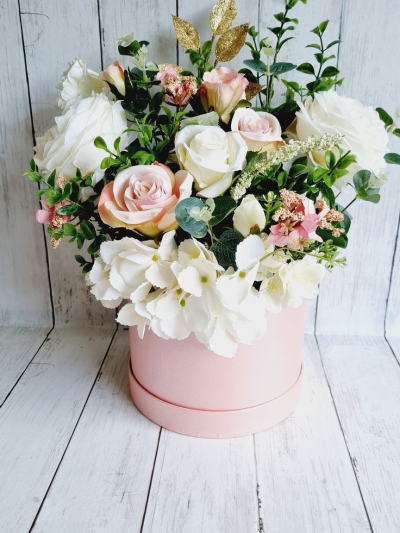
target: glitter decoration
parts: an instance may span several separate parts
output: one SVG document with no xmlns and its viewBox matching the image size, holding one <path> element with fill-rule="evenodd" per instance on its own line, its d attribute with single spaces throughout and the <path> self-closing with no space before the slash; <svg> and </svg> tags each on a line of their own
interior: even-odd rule
<svg viewBox="0 0 400 533">
<path fill-rule="evenodd" d="M 238 54 L 245 43 L 249 26 L 249 23 L 247 23 L 242 25 L 235 27 L 228 31 L 223 35 L 221 36 L 217 42 L 215 52 L 216 60 L 222 62 L 226 62 L 231 60 Z"/>
<path fill-rule="evenodd" d="M 320 137 L 314 135 L 309 137 L 304 141 L 295 140 L 291 139 L 287 144 L 281 145 L 275 152 L 265 152 L 254 158 L 246 168 L 240 175 L 238 181 L 231 191 L 231 195 L 233 199 L 238 200 L 245 194 L 247 189 L 251 186 L 252 181 L 254 177 L 265 172 L 275 165 L 280 165 L 289 161 L 301 153 L 306 154 L 312 151 L 325 151 L 329 150 L 339 143 L 342 139 L 341 135 L 337 133 L 326 133 Z"/>
<path fill-rule="evenodd" d="M 198 32 L 196 28 L 190 23 L 178 17 L 173 15 L 173 22 L 177 39 L 180 44 L 185 48 L 188 49 L 198 50 L 200 46 L 200 37 Z"/>
<path fill-rule="evenodd" d="M 231 27 L 237 15 L 236 3 L 235 0 L 220 0 L 214 6 L 211 12 L 210 17 L 210 27 L 214 35 L 221 35 L 228 31 Z"/>
<path fill-rule="evenodd" d="M 265 86 L 254 82 L 249 82 L 245 89 L 246 100 L 249 101 L 253 99 L 263 88 Z"/>
</svg>

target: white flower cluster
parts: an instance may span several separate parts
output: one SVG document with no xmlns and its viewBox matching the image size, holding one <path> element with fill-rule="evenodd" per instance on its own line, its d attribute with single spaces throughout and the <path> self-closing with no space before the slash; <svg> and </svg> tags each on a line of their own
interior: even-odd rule
<svg viewBox="0 0 400 533">
<path fill-rule="evenodd" d="M 177 246 L 174 237 L 176 232 L 170 231 L 164 235 L 159 246 L 153 240 L 142 242 L 129 237 L 103 243 L 100 252 L 88 277 L 88 284 L 92 285 L 91 292 L 105 307 L 116 308 L 126 299 L 131 300 L 120 309 L 117 320 L 125 326 L 137 326 L 139 335 L 142 339 L 147 327 L 163 339 L 185 339 L 192 333 L 212 351 L 221 356 L 232 357 L 236 354 L 238 343 L 251 344 L 262 336 L 266 329 L 266 311 L 278 312 L 283 306 L 299 306 L 304 298 L 314 298 L 318 292 L 318 285 L 324 274 L 324 267 L 317 263 L 317 259 L 308 257 L 294 262 L 281 250 L 274 250 L 274 246 L 267 242 L 265 234 L 248 236 L 237 246 L 236 257 L 237 270 L 231 268 L 224 270 L 218 263 L 213 253 L 196 239 L 187 239 Z M 255 281 L 261 281 L 260 292 L 253 287 Z"/>
</svg>

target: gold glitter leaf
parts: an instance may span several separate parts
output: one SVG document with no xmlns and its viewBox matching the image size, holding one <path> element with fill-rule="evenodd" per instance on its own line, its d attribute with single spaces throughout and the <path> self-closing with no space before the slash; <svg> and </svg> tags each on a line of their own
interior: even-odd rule
<svg viewBox="0 0 400 533">
<path fill-rule="evenodd" d="M 200 38 L 199 34 L 197 30 L 193 25 L 186 21 L 180 18 L 173 15 L 173 22 L 178 42 L 185 48 L 188 49 L 198 50 L 200 46 Z"/>
<path fill-rule="evenodd" d="M 249 82 L 245 90 L 246 98 L 247 102 L 251 100 L 262 90 L 264 86 L 254 82 Z"/>
<path fill-rule="evenodd" d="M 224 34 L 226 32 L 230 29 L 237 15 L 236 3 L 235 0 L 219 0 L 214 6 L 211 12 L 210 17 L 210 26 L 213 34 L 218 35 Z"/>
<path fill-rule="evenodd" d="M 249 25 L 248 23 L 235 27 L 223 34 L 219 39 L 217 43 L 215 52 L 217 61 L 226 62 L 231 60 L 238 54 L 245 43 L 246 38 Z"/>
</svg>

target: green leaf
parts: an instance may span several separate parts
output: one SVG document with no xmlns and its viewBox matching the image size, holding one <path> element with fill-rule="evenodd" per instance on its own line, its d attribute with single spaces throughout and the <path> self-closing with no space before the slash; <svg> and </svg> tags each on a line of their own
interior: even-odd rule
<svg viewBox="0 0 400 533">
<path fill-rule="evenodd" d="M 341 234 L 341 236 L 339 237 L 333 237 L 331 231 L 324 229 L 320 229 L 318 228 L 316 232 L 324 241 L 331 240 L 333 245 L 344 249 L 347 247 L 348 243 L 348 238 L 346 234 Z"/>
<path fill-rule="evenodd" d="M 142 150 L 140 150 L 131 156 L 131 158 L 137 160 L 138 164 L 148 165 L 154 162 L 156 157 L 152 154 Z"/>
<path fill-rule="evenodd" d="M 225 218 L 232 212 L 233 212 L 236 207 L 236 201 L 232 198 L 227 196 L 218 197 L 214 198 L 215 207 L 213 212 L 213 216 L 209 222 L 209 226 L 213 226 L 219 223 Z"/>
<path fill-rule="evenodd" d="M 289 173 L 291 177 L 295 177 L 299 176 L 307 171 L 307 165 L 297 164 L 293 164 L 291 168 L 290 169 Z"/>
<path fill-rule="evenodd" d="M 313 179 L 314 183 L 316 183 L 322 179 L 328 172 L 328 170 L 323 168 L 324 167 L 317 167 L 313 174 Z"/>
<path fill-rule="evenodd" d="M 380 194 L 377 193 L 369 194 L 369 191 L 367 191 L 367 196 L 366 198 L 362 198 L 363 200 L 377 204 L 380 200 L 381 198 Z"/>
<path fill-rule="evenodd" d="M 218 241 L 214 242 L 211 247 L 211 251 L 215 254 L 219 264 L 226 269 L 230 267 L 237 268 L 236 263 L 235 257 L 237 246 L 245 239 L 240 233 L 233 230 L 228 230 L 223 233 Z"/>
<path fill-rule="evenodd" d="M 60 215 L 72 215 L 77 213 L 78 212 L 83 208 L 77 204 L 69 204 L 71 205 L 66 205 L 61 207 L 57 209 L 57 214 Z"/>
<path fill-rule="evenodd" d="M 98 148 L 103 150 L 109 152 L 108 148 L 106 143 L 102 137 L 99 136 L 94 139 L 94 145 Z"/>
<path fill-rule="evenodd" d="M 335 46 L 335 45 L 340 43 L 340 40 L 335 40 L 333 41 L 327 45 L 327 46 L 325 50 L 327 50 L 332 47 Z"/>
<path fill-rule="evenodd" d="M 320 50 L 321 50 L 321 46 L 318 44 L 316 43 L 312 43 L 314 44 L 310 44 L 305 47 L 308 48 L 314 48 Z"/>
<path fill-rule="evenodd" d="M 309 63 L 304 63 L 300 65 L 299 65 L 296 70 L 303 73 L 311 75 L 315 75 L 314 67 Z"/>
<path fill-rule="evenodd" d="M 101 163 L 100 166 L 101 169 L 104 170 L 110 167 L 116 162 L 114 158 L 110 156 L 104 158 Z"/>
<path fill-rule="evenodd" d="M 319 27 L 319 31 L 322 35 L 324 33 L 329 23 L 329 20 L 326 20 L 319 24 L 318 29 Z"/>
<path fill-rule="evenodd" d="M 55 187 L 56 177 L 56 170 L 54 170 L 51 174 L 46 180 L 48 185 L 53 188 Z"/>
<path fill-rule="evenodd" d="M 387 127 L 392 125 L 393 123 L 394 122 L 392 117 L 382 108 L 379 107 L 375 109 L 378 113 L 380 118 L 384 123 Z"/>
<path fill-rule="evenodd" d="M 205 204 L 200 198 L 191 197 L 186 199 L 182 200 L 176 205 L 175 212 L 176 220 L 179 225 L 182 229 L 196 238 L 200 238 L 204 237 L 207 233 L 207 227 L 203 220 L 198 221 L 191 217 L 190 212 L 194 207 L 198 207 L 200 210 L 204 208 Z"/>
<path fill-rule="evenodd" d="M 43 181 L 43 175 L 35 171 L 31 171 L 33 172 L 28 172 L 21 175 L 24 177 L 28 177 L 30 181 L 36 182 L 40 182 Z"/>
<path fill-rule="evenodd" d="M 219 122 L 219 115 L 214 111 L 207 113 L 193 117 L 183 119 L 180 124 L 181 125 L 181 129 L 189 125 L 217 126 Z"/>
<path fill-rule="evenodd" d="M 69 223 L 67 223 L 63 225 L 63 232 L 64 236 L 75 236 L 76 232 L 76 229 L 74 225 Z"/>
<path fill-rule="evenodd" d="M 42 198 L 40 197 L 47 193 L 47 189 L 41 189 L 36 192 L 36 195 L 38 198 Z"/>
<path fill-rule="evenodd" d="M 101 237 L 96 237 L 90 245 L 88 246 L 87 251 L 90 255 L 94 255 L 100 248 L 102 241 Z"/>
<path fill-rule="evenodd" d="M 329 77 L 334 77 L 340 73 L 340 72 L 337 68 L 332 66 L 327 66 L 323 71 L 321 75 L 322 78 Z"/>
<path fill-rule="evenodd" d="M 356 191 L 363 191 L 368 187 L 369 181 L 371 177 L 371 172 L 367 170 L 361 170 L 356 173 L 353 178 L 353 181 Z"/>
<path fill-rule="evenodd" d="M 75 255 L 75 260 L 81 265 L 85 264 L 87 262 L 83 256 L 79 255 Z"/>
<path fill-rule="evenodd" d="M 272 64 L 270 68 L 270 72 L 276 75 L 279 75 L 292 70 L 296 69 L 296 65 L 295 65 L 291 63 L 283 62 L 279 62 L 281 63 L 276 63 Z"/>
<path fill-rule="evenodd" d="M 335 154 L 331 151 L 330 150 L 325 153 L 325 162 L 327 167 L 331 169 L 332 168 L 334 167 L 336 163 L 336 159 Z"/>
<path fill-rule="evenodd" d="M 46 192 L 45 199 L 46 203 L 50 206 L 52 206 L 61 200 L 60 199 L 61 195 L 59 191 L 51 189 Z"/>
<path fill-rule="evenodd" d="M 96 231 L 92 223 L 88 221 L 84 220 L 83 219 L 80 223 L 80 228 L 82 232 L 87 240 L 91 240 L 95 238 L 96 236 Z"/>
<path fill-rule="evenodd" d="M 396 153 L 388 153 L 385 155 L 385 159 L 386 163 L 391 164 L 395 164 L 400 165 L 400 155 Z"/>
<path fill-rule="evenodd" d="M 330 187 L 328 186 L 323 182 L 320 185 L 320 190 L 323 197 L 327 202 L 329 206 L 329 207 L 333 208 L 335 205 L 335 197 L 334 193 Z"/>
<path fill-rule="evenodd" d="M 254 70 L 261 73 L 265 73 L 266 71 L 266 65 L 263 61 L 257 60 L 259 61 L 253 60 L 245 60 L 244 63 L 245 65 Z"/>
</svg>

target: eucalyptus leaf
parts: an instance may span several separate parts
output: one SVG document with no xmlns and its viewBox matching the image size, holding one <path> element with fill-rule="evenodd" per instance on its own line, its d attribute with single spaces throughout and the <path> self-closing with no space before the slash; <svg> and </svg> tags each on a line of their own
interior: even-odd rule
<svg viewBox="0 0 400 533">
<path fill-rule="evenodd" d="M 204 221 L 200 220 L 200 221 L 194 219 L 190 214 L 191 210 L 195 207 L 199 208 L 200 210 L 204 208 L 205 204 L 200 198 L 191 197 L 180 201 L 176 206 L 175 211 L 176 220 L 180 227 L 195 238 L 203 238 L 207 233 L 207 226 Z"/>
<path fill-rule="evenodd" d="M 219 122 L 219 114 L 214 111 L 207 113 L 194 117 L 186 118 L 181 121 L 181 129 L 189 125 L 215 126 L 217 126 Z"/>
</svg>

